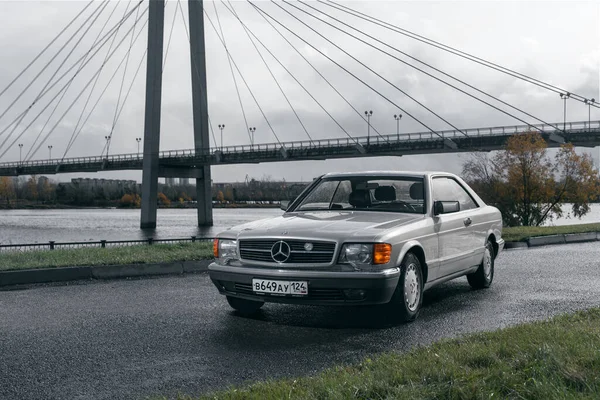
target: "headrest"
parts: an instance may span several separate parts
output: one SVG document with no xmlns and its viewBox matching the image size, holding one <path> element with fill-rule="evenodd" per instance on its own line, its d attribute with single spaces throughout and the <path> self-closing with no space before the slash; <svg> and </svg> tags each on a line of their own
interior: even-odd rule
<svg viewBox="0 0 600 400">
<path fill-rule="evenodd" d="M 415 182 L 417 183 L 413 183 L 410 187 L 410 195 L 411 199 L 418 200 L 423 200 L 424 198 L 424 194 L 423 192 L 424 186 L 422 182 Z"/>
<path fill-rule="evenodd" d="M 351 206 L 362 208 L 366 207 L 371 205 L 370 191 L 365 189 L 357 189 L 352 192 L 349 197 L 349 202 Z"/>
<path fill-rule="evenodd" d="M 396 199 L 396 190 L 394 186 L 380 186 L 375 189 L 374 194 L 375 199 L 379 201 L 395 201 Z"/>
</svg>

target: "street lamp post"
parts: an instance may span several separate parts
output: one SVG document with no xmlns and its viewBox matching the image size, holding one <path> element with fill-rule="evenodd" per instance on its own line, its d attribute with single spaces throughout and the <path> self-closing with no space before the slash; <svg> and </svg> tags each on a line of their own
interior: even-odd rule
<svg viewBox="0 0 600 400">
<path fill-rule="evenodd" d="M 563 130 L 566 134 L 566 102 L 569 97 L 570 97 L 570 93 L 568 91 L 566 94 L 560 93 L 560 98 L 564 100 L 564 119 Z"/>
<path fill-rule="evenodd" d="M 111 138 L 111 135 L 107 135 L 109 136 L 105 136 L 105 139 L 107 143 L 106 144 L 106 157 L 108 158 L 109 147 L 109 143 Z"/>
<path fill-rule="evenodd" d="M 19 162 L 22 163 L 22 152 L 23 144 L 18 144 L 19 150 Z"/>
<path fill-rule="evenodd" d="M 221 134 L 221 151 L 223 151 L 223 129 L 225 128 L 225 124 L 219 124 L 218 126 L 220 130 Z"/>
<path fill-rule="evenodd" d="M 369 148 L 370 144 L 370 118 L 373 114 L 373 111 L 364 111 L 365 115 L 367 118 L 367 129 L 368 127 L 367 145 Z"/>
<path fill-rule="evenodd" d="M 49 153 L 49 157 L 50 161 L 52 159 L 51 154 L 52 149 L 53 147 L 52 145 L 48 145 Z"/>
<path fill-rule="evenodd" d="M 251 144 L 253 147 L 254 143 L 254 134 L 256 130 L 256 127 L 250 127 L 249 130 L 251 134 Z"/>
<path fill-rule="evenodd" d="M 136 138 L 137 146 L 137 154 L 139 158 L 140 150 L 140 143 L 142 139 L 143 138 Z"/>
<path fill-rule="evenodd" d="M 591 106 L 595 103 L 595 99 L 593 98 L 590 100 L 585 99 L 584 102 L 584 103 L 588 105 L 588 130 L 592 129 L 591 128 Z"/>
<path fill-rule="evenodd" d="M 402 117 L 402 115 L 400 114 L 396 115 L 395 113 L 394 118 L 396 120 L 397 124 L 397 135 L 399 135 L 399 122 Z"/>
</svg>

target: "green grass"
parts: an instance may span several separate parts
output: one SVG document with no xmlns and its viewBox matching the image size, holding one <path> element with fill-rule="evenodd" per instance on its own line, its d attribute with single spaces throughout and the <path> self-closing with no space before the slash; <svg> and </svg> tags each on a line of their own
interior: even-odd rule
<svg viewBox="0 0 600 400">
<path fill-rule="evenodd" d="M 558 234 L 566 234 L 592 232 L 600 232 L 600 223 L 592 223 L 588 224 L 583 224 L 560 226 L 529 227 L 507 227 L 503 228 L 502 236 L 507 241 L 524 241 L 529 237 L 553 235 Z"/>
<path fill-rule="evenodd" d="M 16 253 L 0 253 L 0 270 L 11 270 L 35 268 L 47 268 L 73 266 L 113 265 L 169 262 L 193 260 L 212 258 L 212 243 L 203 242 L 199 243 L 143 245 L 136 246 L 108 248 L 88 248 L 40 251 L 31 251 Z"/>
<path fill-rule="evenodd" d="M 548 321 L 526 324 L 492 332 L 472 335 L 461 339 L 447 340 L 425 347 L 419 347 L 405 354 L 390 353 L 366 359 L 358 365 L 339 366 L 309 377 L 262 382 L 239 388 L 233 388 L 203 396 L 198 399 L 436 399 L 600 399 L 600 307 L 571 315 L 560 316 Z M 179 394 L 180 399 L 197 399 Z"/>
</svg>

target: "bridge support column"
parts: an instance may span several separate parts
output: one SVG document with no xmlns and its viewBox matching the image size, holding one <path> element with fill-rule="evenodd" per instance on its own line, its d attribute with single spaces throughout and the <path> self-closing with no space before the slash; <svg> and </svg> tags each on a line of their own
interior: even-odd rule
<svg viewBox="0 0 600 400">
<path fill-rule="evenodd" d="M 197 152 L 208 152 L 210 148 L 207 93 L 205 48 L 204 31 L 203 0 L 188 0 L 189 13 L 191 70 L 194 136 L 195 148 Z M 197 209 L 199 226 L 213 226 L 212 206 L 211 173 L 209 165 L 199 166 L 202 170 L 202 178 L 196 178 Z"/>
<path fill-rule="evenodd" d="M 146 90 L 143 161 L 142 192 L 141 215 L 141 228 L 155 228 L 156 226 L 159 167 L 159 155 L 161 108 L 162 76 L 164 23 L 164 0 L 149 0 L 148 40 Z"/>
</svg>

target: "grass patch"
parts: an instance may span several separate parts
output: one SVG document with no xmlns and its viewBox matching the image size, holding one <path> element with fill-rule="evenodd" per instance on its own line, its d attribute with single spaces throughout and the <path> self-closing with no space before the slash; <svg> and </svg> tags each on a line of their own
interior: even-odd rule
<svg viewBox="0 0 600 400">
<path fill-rule="evenodd" d="M 591 232 L 600 232 L 600 223 L 592 223 L 588 224 L 583 224 L 560 226 L 526 227 L 528 226 L 516 227 L 504 227 L 502 233 L 502 237 L 507 241 L 525 241 L 528 237 L 543 236 L 562 234 L 582 233 Z"/>
<path fill-rule="evenodd" d="M 74 266 L 110 265 L 127 264 L 136 264 L 170 262 L 206 259 L 213 257 L 212 250 L 212 243 L 202 242 L 198 243 L 166 244 L 144 245 L 125 247 L 103 248 L 86 248 L 58 250 L 0 253 L 0 271 L 35 268 L 48 268 Z"/>
<path fill-rule="evenodd" d="M 493 332 L 477 334 L 459 339 L 442 341 L 427 347 L 420 347 L 403 355 L 390 353 L 368 359 L 357 365 L 335 367 L 311 377 L 263 382 L 240 388 L 234 388 L 204 396 L 198 399 L 382 399 L 476 399 L 491 398 L 534 399 L 577 398 L 600 399 L 600 307 L 571 315 L 560 316 L 548 321 L 526 324 Z M 193 399 L 180 394 L 179 399 Z"/>
</svg>

